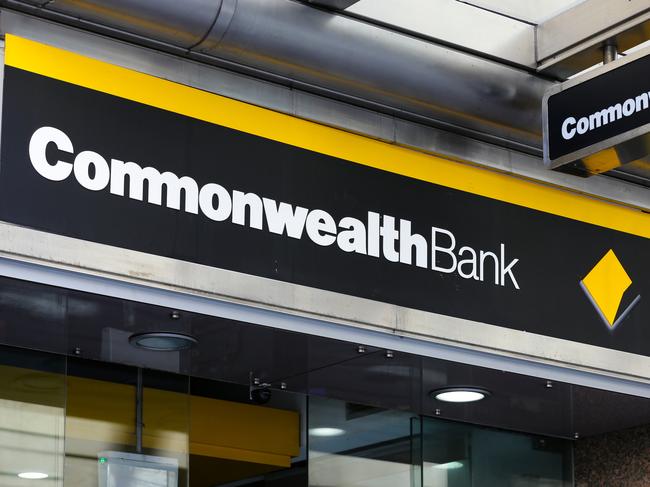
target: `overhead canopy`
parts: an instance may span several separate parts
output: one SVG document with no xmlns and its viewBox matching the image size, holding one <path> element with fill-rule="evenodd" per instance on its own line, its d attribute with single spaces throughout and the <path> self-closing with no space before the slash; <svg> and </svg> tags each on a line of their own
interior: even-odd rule
<svg viewBox="0 0 650 487">
<path fill-rule="evenodd" d="M 37 14 L 216 64 L 221 64 L 311 91 L 315 91 L 403 117 L 412 118 L 465 135 L 541 155 L 541 102 L 544 92 L 553 85 L 552 77 L 564 78 L 600 59 L 603 40 L 614 36 L 622 51 L 648 39 L 649 7 L 643 3 L 620 0 L 555 0 L 541 3 L 499 2 L 492 0 L 406 0 L 397 6 L 392 0 L 308 0 L 301 3 L 287 0 L 223 0 L 212 2 L 203 0 L 143 2 L 135 0 L 103 0 L 101 9 L 91 0 L 8 0 L 5 4 Z M 620 176 L 647 185 L 650 172 L 647 163 L 639 162 L 615 171 Z"/>
</svg>

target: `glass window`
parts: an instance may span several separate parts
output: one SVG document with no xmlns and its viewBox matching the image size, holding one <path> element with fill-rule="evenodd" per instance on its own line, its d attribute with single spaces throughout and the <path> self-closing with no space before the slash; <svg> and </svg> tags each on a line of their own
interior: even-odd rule
<svg viewBox="0 0 650 487">
<path fill-rule="evenodd" d="M 330 399 L 311 397 L 309 401 L 309 487 L 411 487 L 415 474 L 413 449 L 414 445 L 411 426 L 413 415 L 404 412 L 388 410 Z"/>
<path fill-rule="evenodd" d="M 4 487 L 62 487 L 63 478 L 65 381 L 65 361 L 63 357 L 47 355 L 29 351 L 0 347 L 0 430 L 0 484 Z"/>
<path fill-rule="evenodd" d="M 142 422 L 141 451 L 137 450 L 136 405 L 138 372 L 137 368 L 85 360 L 69 359 L 67 381 L 67 398 L 65 436 L 65 487 L 187 487 L 188 466 L 189 379 L 183 376 L 147 370 L 142 371 Z"/>
<path fill-rule="evenodd" d="M 423 487 L 491 487 L 495 486 L 508 487 L 567 487 L 571 485 L 571 445 L 569 441 L 486 428 L 473 425 L 429 418 L 424 418 L 423 423 L 422 442 L 423 454 Z"/>
<path fill-rule="evenodd" d="M 301 420 L 305 417 L 306 401 L 304 395 L 275 390 L 265 399 L 250 401 L 248 386 L 192 378 L 191 383 L 191 403 L 189 444 L 190 458 L 190 487 L 306 487 L 306 452 L 301 432 L 305 425 Z"/>
</svg>

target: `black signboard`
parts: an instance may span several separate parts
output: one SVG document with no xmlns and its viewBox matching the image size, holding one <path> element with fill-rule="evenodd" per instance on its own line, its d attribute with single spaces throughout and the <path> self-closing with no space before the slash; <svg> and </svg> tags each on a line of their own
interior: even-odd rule
<svg viewBox="0 0 650 487">
<path fill-rule="evenodd" d="M 646 51 L 619 60 L 555 87 L 545 96 L 543 109 L 544 113 L 544 130 L 545 158 L 547 165 L 567 171 L 587 174 L 602 172 L 623 164 L 644 158 L 650 153 L 650 145 L 647 140 L 650 129 L 650 52 Z"/>
<path fill-rule="evenodd" d="M 0 170 L 0 219 L 15 224 L 85 240 L 461 318 L 650 356 L 649 308 L 640 297 L 650 294 L 650 255 L 644 238 L 387 172 L 168 111 L 6 65 L 5 71 Z M 620 292 L 619 304 L 603 298 L 603 287 Z M 617 276 L 612 282 L 601 278 L 609 272 Z M 559 238 L 571 245 L 555 245 Z"/>
</svg>

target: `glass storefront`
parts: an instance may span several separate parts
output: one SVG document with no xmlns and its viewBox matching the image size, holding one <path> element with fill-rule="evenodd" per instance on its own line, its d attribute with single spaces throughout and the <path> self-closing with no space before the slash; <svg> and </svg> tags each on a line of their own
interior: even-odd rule
<svg viewBox="0 0 650 487">
<path fill-rule="evenodd" d="M 371 486 L 376 487 L 411 486 L 416 487 L 487 487 L 496 486 L 537 487 L 563 487 L 572 485 L 571 459 L 571 446 L 569 441 L 520 433 L 497 430 L 468 424 L 425 417 L 415 417 L 406 413 L 362 406 L 329 399 L 311 398 L 309 421 L 310 429 L 309 472 L 309 487 Z"/>
<path fill-rule="evenodd" d="M 293 486 L 308 487 L 459 487 L 501 485 L 558 487 L 568 485 L 571 473 L 570 442 L 502 431 L 333 399 L 276 391 L 268 404 L 251 404 L 242 386 L 150 370 L 141 371 L 144 390 L 142 449 L 137 452 L 137 368 L 6 347 L 0 350 L 0 373 L 4 383 L 0 399 L 3 447 L 0 460 L 4 486 L 129 487 Z"/>
<path fill-rule="evenodd" d="M 142 445 L 138 452 L 137 415 L 137 368 L 6 347 L 0 347 L 0 436 L 0 469 L 3 486 L 128 487 L 206 487 L 226 485 L 283 485 L 306 486 L 306 457 L 300 422 L 305 410 L 305 399 L 293 393 L 279 394 L 266 405 L 251 404 L 241 386 L 198 379 L 192 381 L 186 376 L 149 370 L 141 371 L 143 388 Z"/>
<path fill-rule="evenodd" d="M 585 449 L 606 443 L 613 433 L 624 436 L 629 428 L 646 428 L 650 421 L 650 407 L 647 399 L 452 362 L 396 352 L 186 312 L 7 279 L 0 281 L 0 357 L 0 485 L 11 487 L 485 487 L 566 487 L 581 484 L 573 472 L 593 472 L 584 465 L 595 457 Z M 136 347 L 128 340 L 136 333 L 162 329 L 190 334 L 199 342 L 187 350 L 155 352 Z M 434 392 L 451 383 L 485 387 L 489 396 L 477 403 L 449 403 L 436 399 Z"/>
<path fill-rule="evenodd" d="M 567 487 L 572 485 L 572 463 L 570 442 L 551 438 L 485 428 L 467 424 L 441 421 L 425 417 L 422 423 L 422 446 L 423 452 L 422 487 L 480 487 L 503 486 L 526 487 Z"/>
</svg>

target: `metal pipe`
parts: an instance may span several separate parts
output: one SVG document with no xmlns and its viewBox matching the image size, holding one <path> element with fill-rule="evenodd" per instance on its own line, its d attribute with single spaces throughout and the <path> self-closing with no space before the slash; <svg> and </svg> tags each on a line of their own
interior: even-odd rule
<svg viewBox="0 0 650 487">
<path fill-rule="evenodd" d="M 142 369 L 138 367 L 137 372 L 136 397 L 135 405 L 136 405 L 136 453 L 142 453 L 143 443 L 143 426 L 144 428 L 143 419 L 143 376 Z"/>
<path fill-rule="evenodd" d="M 541 98 L 551 83 L 533 74 L 490 60 L 354 19 L 289 0 L 159 0 L 155 2 L 136 0 L 102 0 L 102 8 L 98 10 L 96 0 L 55 0 L 36 11 L 62 14 L 68 19 L 78 19 L 111 29 L 141 36 L 182 48 L 188 57 L 223 60 L 273 74 L 308 85 L 321 87 L 381 106 L 439 122 L 452 130 L 484 136 L 496 143 L 503 141 L 531 148 L 541 147 Z M 4 3 L 32 5 L 35 0 L 0 0 Z"/>
<path fill-rule="evenodd" d="M 603 47 L 603 64 L 607 64 L 616 60 L 618 56 L 617 42 L 615 38 L 610 38 L 605 41 Z"/>
</svg>

